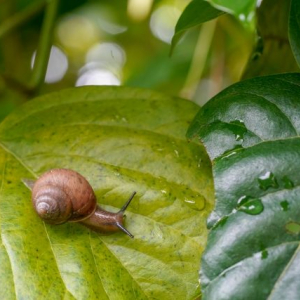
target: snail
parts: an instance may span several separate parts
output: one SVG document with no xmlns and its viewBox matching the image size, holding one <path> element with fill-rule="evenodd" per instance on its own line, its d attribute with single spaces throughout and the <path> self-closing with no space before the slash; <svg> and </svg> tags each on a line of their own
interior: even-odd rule
<svg viewBox="0 0 300 300">
<path fill-rule="evenodd" d="M 22 179 L 23 183 L 32 191 L 32 200 L 34 208 L 38 215 L 46 222 L 52 224 L 61 224 L 68 221 L 73 222 L 77 222 L 95 231 L 103 233 L 113 233 L 121 230 L 132 238 L 133 236 L 123 225 L 124 213 L 136 193 L 135 191 L 126 202 L 119 212 L 114 213 L 103 210 L 97 203 L 96 197 L 91 186 L 83 176 L 73 170 L 65 169 L 53 169 L 43 174 L 36 181 L 28 179 Z"/>
</svg>

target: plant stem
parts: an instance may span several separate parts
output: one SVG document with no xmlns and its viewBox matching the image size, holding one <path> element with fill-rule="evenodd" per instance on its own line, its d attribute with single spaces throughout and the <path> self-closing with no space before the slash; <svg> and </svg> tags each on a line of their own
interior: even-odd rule
<svg viewBox="0 0 300 300">
<path fill-rule="evenodd" d="M 0 26 L 0 38 L 1 38 L 17 27 L 21 25 L 31 18 L 39 12 L 45 7 L 46 3 L 47 2 L 43 1 L 36 3 L 36 2 L 31 5 L 26 9 L 25 10 L 18 13 L 4 21 Z"/>
<path fill-rule="evenodd" d="M 48 0 L 48 3 L 46 9 L 39 41 L 36 54 L 35 61 L 31 78 L 29 85 L 29 88 L 33 90 L 37 90 L 43 82 L 46 74 L 48 63 L 49 58 L 51 49 L 53 32 L 54 28 L 54 24 L 56 17 L 58 5 L 58 0 Z"/>
<path fill-rule="evenodd" d="M 24 83 L 20 82 L 16 79 L 11 77 L 10 75 L 4 74 L 1 75 L 6 84 L 28 96 L 36 93 L 43 82 L 46 74 L 51 48 L 54 25 L 57 12 L 58 4 L 58 0 L 47 0 L 47 1 L 31 7 L 20 13 L 11 18 L 10 21 L 6 21 L 3 26 L 0 27 L 0 29 L 3 35 L 7 33 L 16 27 L 30 18 L 42 8 L 42 4 L 46 5 L 46 9 L 44 18 L 37 49 L 36 54 L 35 61 L 32 73 L 29 82 Z"/>
<path fill-rule="evenodd" d="M 209 51 L 214 33 L 216 25 L 216 20 L 212 20 L 202 25 L 201 28 L 196 46 L 191 64 L 190 69 L 188 74 L 183 88 L 180 93 L 181 96 L 188 99 L 192 99 L 195 94 L 197 87 L 198 83 L 202 76 Z"/>
</svg>

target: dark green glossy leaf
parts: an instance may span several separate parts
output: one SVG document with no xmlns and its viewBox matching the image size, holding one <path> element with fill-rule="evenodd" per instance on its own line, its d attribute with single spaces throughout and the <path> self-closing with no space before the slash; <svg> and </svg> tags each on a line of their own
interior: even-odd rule
<svg viewBox="0 0 300 300">
<path fill-rule="evenodd" d="M 205 0 L 192 0 L 187 6 L 181 15 L 176 25 L 174 35 L 172 39 L 171 48 L 171 54 L 178 42 L 182 36 L 187 30 L 192 28 L 203 23 L 218 17 L 225 13 L 217 9 L 216 9 Z"/>
<path fill-rule="evenodd" d="M 1 177 L 0 208 L 0 299 L 174 299 L 174 294 L 180 299 L 194 299 L 200 292 L 197 273 L 200 256 L 206 241 L 205 219 L 212 206 L 212 185 L 210 163 L 201 145 L 186 142 L 184 134 L 197 106 L 191 102 L 173 98 L 150 91 L 121 87 L 85 87 L 71 89 L 39 97 L 23 106 L 5 120 L 0 127 L 0 155 Z M 132 239 L 122 233 L 107 236 L 99 235 L 75 223 L 53 226 L 44 224 L 34 213 L 30 199 L 30 191 L 21 183 L 21 178 L 33 178 L 45 171 L 55 167 L 71 168 L 83 174 L 90 182 L 94 189 L 100 204 L 107 210 L 116 211 L 134 190 L 137 194 L 126 214 L 126 226 L 136 237 Z"/>
<path fill-rule="evenodd" d="M 300 65 L 300 2 L 296 0 L 291 0 L 291 4 L 289 20 L 289 39 L 292 50 L 295 58 L 298 64 L 299 67 Z"/>
<path fill-rule="evenodd" d="M 300 134 L 300 74 L 285 74 L 251 79 L 234 85 L 225 90 L 212 99 L 201 109 L 188 130 L 188 138 L 197 137 L 203 141 L 213 162 L 213 170 L 216 194 L 216 206 L 214 212 L 210 215 L 208 224 L 211 229 L 208 240 L 208 244 L 202 259 L 201 280 L 204 299 L 300 299 L 300 293 L 300 233 L 299 229 L 300 211 L 300 176 Z"/>
</svg>

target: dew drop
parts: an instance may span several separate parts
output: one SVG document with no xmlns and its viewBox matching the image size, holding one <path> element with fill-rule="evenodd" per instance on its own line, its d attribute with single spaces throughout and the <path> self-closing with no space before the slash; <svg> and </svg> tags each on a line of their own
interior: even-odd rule
<svg viewBox="0 0 300 300">
<path fill-rule="evenodd" d="M 285 176 L 281 179 L 283 180 L 284 188 L 289 189 L 293 188 L 294 187 L 294 183 L 286 176 Z"/>
<path fill-rule="evenodd" d="M 244 135 L 247 131 L 247 130 L 243 121 L 241 120 L 235 120 L 229 123 L 235 125 L 232 129 L 231 127 L 231 129 L 235 135 L 235 140 L 238 141 L 243 142 L 244 136 Z"/>
<path fill-rule="evenodd" d="M 205 207 L 206 201 L 205 197 L 201 195 L 197 195 L 196 197 L 185 197 L 184 199 L 184 203 L 188 206 L 194 210 L 198 211 L 202 211 Z"/>
<path fill-rule="evenodd" d="M 258 178 L 259 186 L 262 190 L 266 190 L 272 187 L 274 188 L 278 188 L 278 184 L 276 178 L 272 172 L 268 171 L 263 175 Z"/>
<path fill-rule="evenodd" d="M 226 223 L 228 219 L 228 216 L 225 216 L 223 217 L 217 221 L 217 223 L 213 226 L 212 230 L 214 230 L 218 228 L 223 227 Z"/>
<path fill-rule="evenodd" d="M 222 157 L 222 159 L 227 158 L 236 154 L 238 152 L 235 151 L 233 151 L 228 154 Z"/>
<path fill-rule="evenodd" d="M 280 204 L 281 207 L 283 211 L 287 211 L 289 208 L 289 204 L 287 200 L 283 200 L 285 201 L 281 201 Z"/>
<path fill-rule="evenodd" d="M 244 148 L 240 145 L 236 145 L 235 147 L 231 149 L 224 152 L 221 156 L 217 158 L 217 160 L 219 159 L 223 159 L 222 160 L 229 157 L 234 155 L 237 154 L 237 151 L 242 149 Z"/>
<path fill-rule="evenodd" d="M 246 21 L 246 17 L 245 14 L 241 14 L 239 15 L 238 16 L 239 20 L 244 21 Z"/>
<path fill-rule="evenodd" d="M 197 167 L 200 168 L 201 167 L 202 159 L 200 159 L 199 158 Z"/>
<path fill-rule="evenodd" d="M 184 199 L 185 203 L 186 203 L 190 205 L 195 205 L 195 200 L 190 200 L 186 198 Z"/>
<path fill-rule="evenodd" d="M 236 134 L 235 136 L 235 140 L 238 141 L 244 142 L 243 141 L 243 135 Z"/>
<path fill-rule="evenodd" d="M 254 198 L 249 196 L 244 195 L 240 197 L 237 202 L 237 208 L 238 208 L 250 200 Z"/>
<path fill-rule="evenodd" d="M 261 213 L 264 209 L 261 199 L 256 198 L 258 199 L 253 199 L 249 200 L 245 203 L 244 203 L 240 206 L 239 206 L 238 210 L 251 215 L 256 215 Z"/>
<path fill-rule="evenodd" d="M 261 253 L 261 259 L 266 259 L 268 256 L 268 252 L 265 248 Z"/>
<path fill-rule="evenodd" d="M 288 233 L 293 234 L 299 234 L 300 232 L 300 224 L 295 222 L 290 222 L 285 225 L 285 229 L 286 229 Z"/>
<path fill-rule="evenodd" d="M 245 125 L 243 120 L 236 119 L 236 120 L 229 122 L 232 124 L 238 125 L 245 128 Z"/>
</svg>

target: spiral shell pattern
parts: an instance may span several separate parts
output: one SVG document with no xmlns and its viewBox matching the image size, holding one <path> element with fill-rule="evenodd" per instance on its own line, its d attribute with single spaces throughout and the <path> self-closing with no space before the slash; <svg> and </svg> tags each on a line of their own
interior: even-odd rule
<svg viewBox="0 0 300 300">
<path fill-rule="evenodd" d="M 42 189 L 38 190 L 35 195 L 35 199 L 34 203 L 35 209 L 38 214 L 42 219 L 48 223 L 54 224 L 58 224 L 63 223 L 69 220 L 72 214 L 72 204 L 70 200 L 64 191 L 60 187 L 56 187 L 51 185 L 45 185 Z"/>
<path fill-rule="evenodd" d="M 43 174 L 35 183 L 32 190 L 32 201 L 35 209 L 38 214 L 45 222 L 53 224 L 60 224 L 69 221 L 80 221 L 89 217 L 96 210 L 96 198 L 93 189 L 84 177 L 78 173 L 72 170 L 62 169 L 54 169 Z"/>
</svg>

